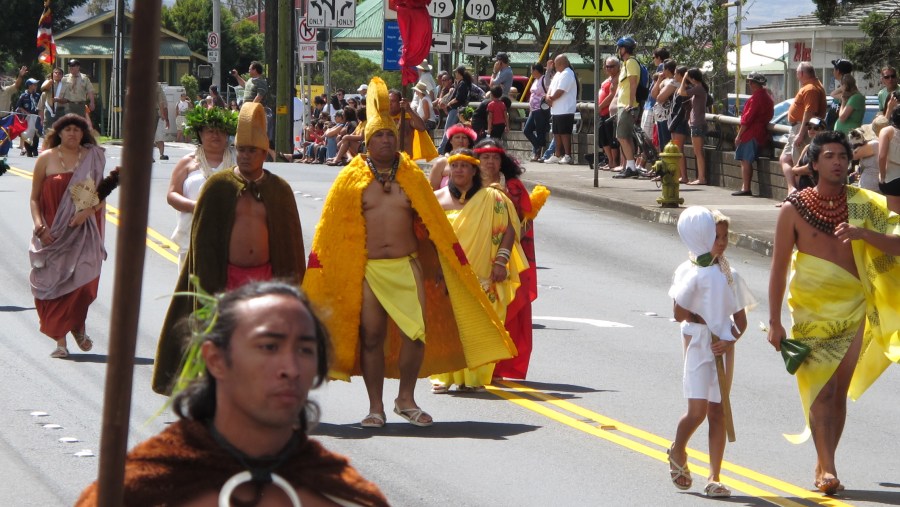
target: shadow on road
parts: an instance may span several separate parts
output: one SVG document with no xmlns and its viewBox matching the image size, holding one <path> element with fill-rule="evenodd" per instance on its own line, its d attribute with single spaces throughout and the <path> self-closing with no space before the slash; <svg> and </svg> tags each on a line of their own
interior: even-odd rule
<svg viewBox="0 0 900 507">
<path fill-rule="evenodd" d="M 768 500 L 769 497 L 758 497 L 735 495 L 728 498 L 714 498 L 718 506 L 720 502 L 726 505 L 731 504 L 746 506 L 763 506 L 776 504 L 781 505 L 781 497 L 772 496 L 772 500 L 778 499 L 779 502 Z M 682 494 L 693 496 L 705 501 L 712 500 L 705 496 L 702 492 L 691 492 Z M 807 505 L 803 499 L 795 498 L 787 498 L 802 505 Z"/>
<path fill-rule="evenodd" d="M 854 490 L 849 488 L 841 493 L 835 498 L 842 500 L 860 502 L 875 503 L 887 505 L 900 505 L 900 493 L 892 491 L 880 491 Z M 892 483 L 880 483 L 881 486 L 895 488 L 900 487 L 896 484 Z"/>
<path fill-rule="evenodd" d="M 9 312 L 14 312 L 31 311 L 37 309 L 34 307 L 29 307 L 9 306 L 0 306 L 0 313 Z"/>
<path fill-rule="evenodd" d="M 407 437 L 430 438 L 460 438 L 482 440 L 505 440 L 509 437 L 537 430 L 542 426 L 510 423 L 495 423 L 479 421 L 457 421 L 445 422 L 437 421 L 433 426 L 423 428 L 415 427 L 408 423 L 397 421 L 389 421 L 383 428 L 377 429 L 363 428 L 357 423 L 341 425 L 337 424 L 321 423 L 311 431 L 311 436 L 324 436 L 342 439 L 364 439 L 376 437 Z"/>
<path fill-rule="evenodd" d="M 610 392 L 619 392 L 615 390 L 605 390 L 582 386 L 568 384 L 539 382 L 533 381 L 525 381 L 513 380 L 511 381 L 529 388 L 545 392 L 552 391 L 572 393 L 587 393 Z"/>
<path fill-rule="evenodd" d="M 108 362 L 108 356 L 101 354 L 79 353 L 72 353 L 67 358 L 69 361 L 81 363 L 93 363 L 104 364 Z M 137 357 L 133 360 L 135 365 L 154 365 L 154 359 Z"/>
</svg>

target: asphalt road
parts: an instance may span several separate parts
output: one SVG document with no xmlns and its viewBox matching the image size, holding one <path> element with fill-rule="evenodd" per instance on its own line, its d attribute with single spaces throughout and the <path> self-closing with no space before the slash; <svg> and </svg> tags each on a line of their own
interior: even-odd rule
<svg viewBox="0 0 900 507">
<path fill-rule="evenodd" d="M 357 425 L 368 409 L 362 380 L 330 383 L 314 393 L 324 415 L 314 432 L 328 448 L 349 455 L 362 474 L 379 485 L 395 506 L 470 505 L 531 506 L 554 505 L 701 505 L 707 463 L 705 425 L 694 435 L 690 448 L 695 487 L 687 492 L 677 492 L 668 479 L 665 452 L 686 404 L 681 395 L 681 352 L 677 326 L 670 318 L 672 304 L 666 293 L 673 269 L 687 257 L 673 227 L 649 223 L 553 196 L 535 223 L 540 295 L 534 306 L 535 347 L 527 382 L 503 382 L 484 393 L 433 395 L 421 380 L 416 399 L 438 421 L 432 428 L 415 428 L 389 413 L 386 428 L 368 431 Z M 27 246 L 32 227 L 27 208 L 33 159 L 12 156 L 13 171 L 0 178 L 0 233 L 4 239 L 0 259 L 0 422 L 0 468 L 7 478 L 0 492 L 0 505 L 70 505 L 96 474 L 114 263 L 130 261 L 115 256 L 118 194 L 111 196 L 106 242 L 109 255 L 87 324 L 96 346 L 89 354 L 73 353 L 69 360 L 50 360 L 53 343 L 41 334 L 28 285 Z M 852 404 L 838 457 L 839 475 L 848 488 L 842 496 L 829 500 L 811 491 L 815 453 L 811 444 L 790 445 L 781 434 L 801 432 L 804 423 L 795 384 L 757 326 L 767 318 L 768 259 L 741 249 L 726 252 L 761 303 L 749 313 L 750 330 L 737 346 L 736 376 L 732 395 L 737 441 L 727 447 L 723 478 L 736 495 L 730 502 L 743 505 L 900 505 L 898 372 L 891 368 L 859 402 Z M 175 256 L 165 243 L 174 226 L 176 213 L 164 202 L 169 175 L 177 158 L 187 152 L 184 146 L 168 145 L 172 160 L 154 165 L 145 272 L 143 298 L 129 303 L 141 306 L 129 447 L 157 432 L 174 417 L 161 409 L 166 400 L 149 388 L 156 340 L 176 275 Z M 269 168 L 290 182 L 295 191 L 308 248 L 334 168 L 273 163 Z M 108 169 L 119 163 L 120 148 L 108 147 Z M 388 406 L 397 388 L 396 381 L 386 381 L 385 399 Z"/>
</svg>

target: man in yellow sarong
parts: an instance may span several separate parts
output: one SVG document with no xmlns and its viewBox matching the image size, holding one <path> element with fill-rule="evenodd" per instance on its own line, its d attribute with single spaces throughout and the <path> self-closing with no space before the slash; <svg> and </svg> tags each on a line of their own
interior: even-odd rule
<svg viewBox="0 0 900 507">
<path fill-rule="evenodd" d="M 825 494 L 834 494 L 842 489 L 835 466 L 835 455 L 846 418 L 847 395 L 856 400 L 892 362 L 900 361 L 900 316 L 897 312 L 897 292 L 900 286 L 900 244 L 898 217 L 887 209 L 884 197 L 846 184 L 851 149 L 845 135 L 839 132 L 825 132 L 816 136 L 808 148 L 812 167 L 818 177 L 817 186 L 790 194 L 783 206 L 777 222 L 769 289 L 769 341 L 778 351 L 786 334 L 780 319 L 789 265 L 792 270 L 788 303 L 793 321 L 791 337 L 809 346 L 812 351 L 796 373 L 802 403 L 809 433 L 789 438 L 796 443 L 804 441 L 811 432 L 818 456 L 814 485 Z"/>
<path fill-rule="evenodd" d="M 330 376 L 346 380 L 355 375 L 363 375 L 369 398 L 369 413 L 362 421 L 362 427 L 377 428 L 384 426 L 383 380 L 388 377 L 401 379 L 393 412 L 417 427 L 432 425 L 432 417 L 420 409 L 414 399 L 415 382 L 420 377 L 466 367 L 473 367 L 515 356 L 515 348 L 498 316 L 493 311 L 422 171 L 404 153 L 398 153 L 398 130 L 390 115 L 388 92 L 382 79 L 375 77 L 369 84 L 367 97 L 366 156 L 358 155 L 338 174 L 324 205 L 314 239 L 303 286 L 331 334 L 335 354 Z"/>
</svg>

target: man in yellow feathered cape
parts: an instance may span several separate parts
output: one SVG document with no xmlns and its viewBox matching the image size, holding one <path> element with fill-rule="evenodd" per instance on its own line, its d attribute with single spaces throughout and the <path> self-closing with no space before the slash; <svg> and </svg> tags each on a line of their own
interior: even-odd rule
<svg viewBox="0 0 900 507">
<path fill-rule="evenodd" d="M 339 174 L 327 198 L 315 235 L 303 287 L 327 326 L 335 351 L 331 377 L 347 380 L 350 376 L 363 374 L 370 401 L 369 414 L 362 420 L 363 427 L 381 427 L 386 423 L 382 398 L 384 377 L 400 378 L 399 393 L 393 411 L 415 426 L 429 426 L 433 419 L 416 405 L 413 394 L 417 378 L 465 367 L 473 367 L 515 356 L 515 349 L 500 319 L 491 307 L 423 173 L 405 154 L 397 152 L 397 129 L 389 114 L 387 88 L 377 76 L 368 86 L 366 140 L 368 157 L 356 156 Z"/>
</svg>

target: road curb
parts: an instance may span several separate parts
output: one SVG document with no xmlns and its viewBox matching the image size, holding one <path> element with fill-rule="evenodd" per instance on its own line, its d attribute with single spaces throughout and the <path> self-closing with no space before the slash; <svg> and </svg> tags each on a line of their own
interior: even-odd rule
<svg viewBox="0 0 900 507">
<path fill-rule="evenodd" d="M 651 222 L 672 226 L 676 226 L 680 213 L 686 208 L 668 208 L 643 206 L 602 195 L 591 193 L 591 189 L 599 191 L 600 188 L 583 189 L 575 190 L 543 181 L 537 181 L 523 176 L 522 180 L 529 189 L 538 184 L 546 186 L 554 196 L 623 213 L 627 215 Z M 766 257 L 771 257 L 773 245 L 770 241 L 732 230 L 729 235 L 729 245 L 749 250 Z"/>
</svg>

